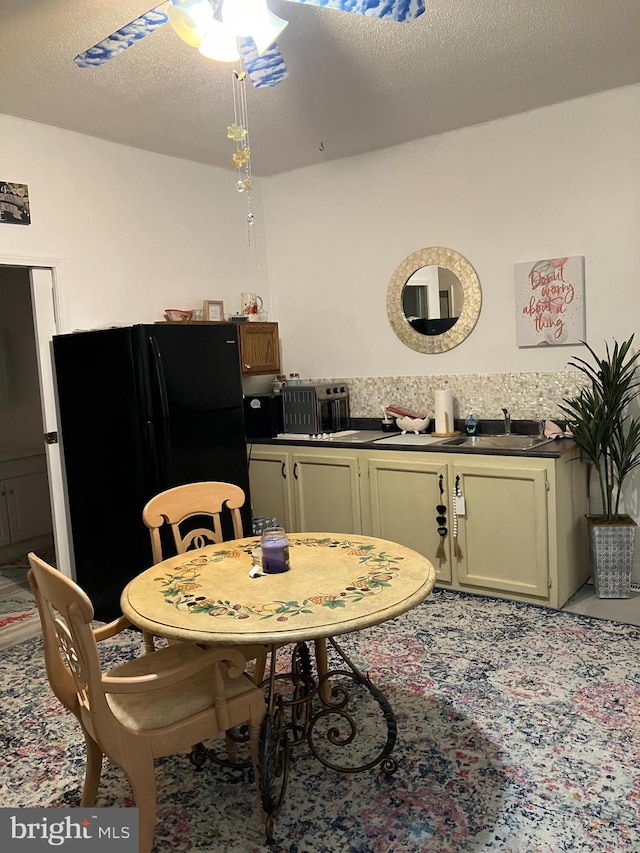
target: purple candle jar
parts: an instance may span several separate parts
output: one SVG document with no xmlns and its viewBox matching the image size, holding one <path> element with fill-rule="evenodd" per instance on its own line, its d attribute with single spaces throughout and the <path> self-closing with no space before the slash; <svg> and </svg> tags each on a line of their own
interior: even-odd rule
<svg viewBox="0 0 640 853">
<path fill-rule="evenodd" d="M 283 573 L 290 569 L 289 552 L 289 542 L 285 531 L 282 527 L 266 529 L 261 538 L 262 566 L 263 572 L 267 574 Z"/>
</svg>

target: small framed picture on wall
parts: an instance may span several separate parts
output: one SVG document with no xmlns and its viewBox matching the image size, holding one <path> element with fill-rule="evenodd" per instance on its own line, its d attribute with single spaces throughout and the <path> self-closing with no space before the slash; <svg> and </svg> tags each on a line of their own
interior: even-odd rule
<svg viewBox="0 0 640 853">
<path fill-rule="evenodd" d="M 203 319 L 207 321 L 224 321 L 224 310 L 222 301 L 206 300 L 203 303 Z"/>
</svg>

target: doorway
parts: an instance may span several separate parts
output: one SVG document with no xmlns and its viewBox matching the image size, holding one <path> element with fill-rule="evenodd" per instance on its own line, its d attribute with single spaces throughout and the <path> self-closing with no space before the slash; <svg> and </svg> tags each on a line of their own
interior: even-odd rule
<svg viewBox="0 0 640 853">
<path fill-rule="evenodd" d="M 49 511 L 57 566 L 68 576 L 74 577 L 70 545 L 71 541 L 66 509 L 61 450 L 57 440 L 57 412 L 52 354 L 52 338 L 59 330 L 61 307 L 58 261 L 44 267 L 41 259 L 0 257 L 0 306 L 5 307 L 2 316 L 5 322 L 0 324 L 0 404 L 5 415 L 0 422 L 0 446 L 6 459 L 28 460 L 29 474 L 40 474 L 40 479 L 31 476 L 30 484 L 34 490 L 28 493 L 22 505 L 22 517 L 41 514 L 30 532 L 36 532 L 45 514 Z M 28 542 L 40 541 L 36 537 Z"/>
</svg>

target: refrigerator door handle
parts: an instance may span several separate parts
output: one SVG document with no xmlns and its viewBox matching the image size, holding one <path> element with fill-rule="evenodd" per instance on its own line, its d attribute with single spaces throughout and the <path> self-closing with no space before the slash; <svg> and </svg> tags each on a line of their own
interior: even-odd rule
<svg viewBox="0 0 640 853">
<path fill-rule="evenodd" d="M 156 418 L 147 425 L 150 435 L 156 434 L 152 446 L 156 446 L 157 481 L 161 489 L 167 488 L 170 467 L 171 451 L 170 427 L 168 398 L 161 356 L 157 341 L 152 335 L 148 338 L 152 364 L 151 372 L 155 382 L 157 396 L 160 406 L 160 418 Z"/>
<path fill-rule="evenodd" d="M 158 394 L 160 402 L 160 416 L 164 418 L 169 418 L 169 410 L 164 373 L 162 365 L 162 361 L 158 345 L 156 339 L 151 336 L 148 338 Z"/>
</svg>

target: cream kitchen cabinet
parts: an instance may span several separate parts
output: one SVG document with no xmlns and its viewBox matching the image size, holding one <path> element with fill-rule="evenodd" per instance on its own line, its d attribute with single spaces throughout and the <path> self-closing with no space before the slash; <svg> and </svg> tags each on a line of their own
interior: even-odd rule
<svg viewBox="0 0 640 853">
<path fill-rule="evenodd" d="M 583 464 L 565 457 L 552 458 L 467 454 L 445 454 L 390 451 L 386 453 L 367 453 L 371 534 L 398 541 L 426 555 L 436 568 L 438 584 L 456 589 L 559 607 L 589 578 L 585 516 L 588 510 L 587 469 Z M 438 559 L 438 540 L 435 508 L 440 502 L 447 507 L 445 559 Z M 453 490 L 457 485 L 462 500 L 454 519 Z M 439 484 L 443 482 L 444 500 L 440 500 Z"/>
<path fill-rule="evenodd" d="M 253 516 L 275 517 L 289 532 L 326 531 L 342 533 L 362 533 L 360 489 L 360 460 L 356 454 L 336 448 L 283 448 L 271 446 L 253 446 L 250 451 L 250 482 Z"/>
<path fill-rule="evenodd" d="M 449 507 L 449 484 L 448 465 L 442 458 L 427 454 L 385 452 L 369 455 L 366 460 L 366 473 L 368 481 L 368 494 L 364 498 L 370 514 L 370 530 L 372 535 L 401 543 L 428 557 L 435 568 L 438 581 L 452 581 L 451 559 L 448 535 L 441 540 L 437 529 L 441 526 L 436 520 L 436 506 L 442 504 Z M 440 543 L 442 556 L 438 556 Z"/>
<path fill-rule="evenodd" d="M 14 545 L 52 533 L 52 524 L 45 455 L 35 455 L 27 457 L 0 461 L 0 548 L 4 549 Z"/>
<path fill-rule="evenodd" d="M 585 516 L 588 509 L 586 466 L 565 457 L 554 458 L 427 452 L 312 447 L 300 449 L 270 446 L 253 447 L 250 470 L 255 515 L 275 516 L 291 531 L 331 530 L 372 535 L 402 543 L 429 557 L 436 570 L 439 585 L 460 590 L 561 607 L 589 576 Z M 457 485 L 464 502 L 457 517 L 457 550 L 454 546 L 453 488 Z M 446 505 L 446 536 L 441 543 L 436 505 Z"/>
<path fill-rule="evenodd" d="M 553 522 L 548 506 L 553 469 L 542 460 L 505 459 L 496 467 L 495 457 L 470 461 L 458 460 L 452 466 L 452 481 L 457 484 L 464 501 L 463 513 L 457 516 L 459 554 L 455 558 L 457 587 L 484 591 L 491 590 L 534 598 L 547 599 L 554 584 L 551 576 L 552 556 L 549 546 L 549 529 Z"/>
</svg>

